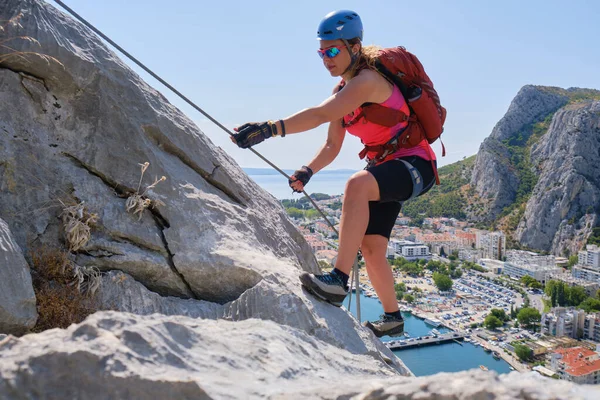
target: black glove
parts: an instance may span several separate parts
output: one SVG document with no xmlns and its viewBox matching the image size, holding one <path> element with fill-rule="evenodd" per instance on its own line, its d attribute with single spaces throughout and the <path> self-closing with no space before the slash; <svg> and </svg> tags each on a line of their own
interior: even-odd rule
<svg viewBox="0 0 600 400">
<path fill-rule="evenodd" d="M 253 146 L 261 142 L 270 137 L 277 136 L 278 132 L 275 123 L 271 121 L 258 123 L 246 123 L 239 127 L 235 128 L 236 134 L 233 134 L 232 139 L 240 148 L 247 148 Z"/>
<path fill-rule="evenodd" d="M 293 190 L 294 192 L 301 193 L 302 191 L 294 189 L 292 186 L 293 181 L 294 182 L 299 181 L 305 186 L 313 175 L 313 173 L 312 169 L 307 166 L 302 166 L 302 168 L 300 169 L 295 171 L 288 181 L 288 182 L 290 186 Z M 294 176 L 295 180 L 290 179 Z"/>
</svg>

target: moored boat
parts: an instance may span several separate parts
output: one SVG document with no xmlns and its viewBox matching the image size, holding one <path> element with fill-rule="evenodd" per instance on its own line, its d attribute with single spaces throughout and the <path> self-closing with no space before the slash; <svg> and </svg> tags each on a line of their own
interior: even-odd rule
<svg viewBox="0 0 600 400">
<path fill-rule="evenodd" d="M 495 350 L 492 354 L 495 359 L 499 360 L 501 358 L 500 354 L 496 351 Z"/>
<path fill-rule="evenodd" d="M 427 318 L 423 321 L 426 323 L 432 326 L 437 327 L 440 325 L 441 325 L 441 321 L 438 320 L 433 318 Z"/>
</svg>

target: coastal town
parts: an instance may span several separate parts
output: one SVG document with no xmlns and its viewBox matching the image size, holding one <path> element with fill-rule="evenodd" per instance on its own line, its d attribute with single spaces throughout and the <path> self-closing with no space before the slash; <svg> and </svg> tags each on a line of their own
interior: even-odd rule
<svg viewBox="0 0 600 400">
<path fill-rule="evenodd" d="M 425 218 L 418 224 L 400 213 L 389 241 L 387 256 L 394 273 L 397 298 L 401 310 L 423 320 L 431 329 L 427 334 L 413 337 L 406 331 L 402 337 L 389 338 L 385 343 L 393 351 L 448 342 L 457 342 L 478 347 L 509 364 L 511 370 L 534 371 L 546 376 L 587 384 L 598 384 L 600 378 L 600 248 L 595 244 L 589 244 L 577 254 L 565 257 L 507 248 L 507 239 L 503 232 L 477 229 L 466 222 L 450 218 Z M 328 215 L 329 222 L 314 214 L 308 219 L 304 213 L 296 214 L 288 212 L 311 247 L 322 269 L 327 270 L 334 266 L 337 254 L 337 236 L 330 223 L 337 229 L 341 212 L 341 196 L 326 196 L 317 203 Z M 360 291 L 363 296 L 377 298 L 361 261 L 359 265 Z"/>
</svg>

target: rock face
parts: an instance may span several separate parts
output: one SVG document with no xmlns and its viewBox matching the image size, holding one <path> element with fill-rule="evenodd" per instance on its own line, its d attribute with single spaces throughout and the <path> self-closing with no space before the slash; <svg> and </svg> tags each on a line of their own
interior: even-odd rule
<svg viewBox="0 0 600 400">
<path fill-rule="evenodd" d="M 471 185 L 483 200 L 485 212 L 478 215 L 470 215 L 474 220 L 495 221 L 504 209 L 517 201 L 517 193 L 527 196 L 525 211 L 521 216 L 512 238 L 528 248 L 548 251 L 556 255 L 573 254 L 580 250 L 597 223 L 600 212 L 600 177 L 599 173 L 600 155 L 600 118 L 599 105 L 600 91 L 575 88 L 566 89 L 532 86 L 525 86 L 519 92 L 506 113 L 480 147 L 471 179 Z M 535 124 L 545 120 L 550 122 L 547 131 L 536 133 L 541 136 L 531 144 L 526 145 Z M 526 177 L 538 179 L 528 193 L 521 185 Z M 521 154 L 514 154 L 514 148 L 521 148 Z M 529 162 L 517 165 L 526 157 Z"/>
<path fill-rule="evenodd" d="M 145 315 L 156 313 L 201 318 L 240 320 L 259 318 L 302 331 L 327 344 L 346 350 L 343 354 L 387 361 L 396 374 L 411 375 L 405 366 L 346 311 L 318 301 L 303 291 L 297 277 L 302 271 L 319 272 L 313 252 L 277 200 L 254 183 L 232 159 L 213 143 L 185 116 L 130 69 L 89 30 L 40 0 L 0 0 L 0 21 L 19 17 L 19 25 L 7 25 L 6 37 L 31 36 L 41 44 L 14 38 L 10 47 L 30 55 L 23 57 L 3 56 L 0 73 L 0 213 L 14 233 L 16 241 L 25 251 L 43 245 L 52 247 L 65 242 L 67 207 L 82 205 L 86 208 L 76 213 L 79 224 L 89 220 L 90 240 L 79 248 L 70 248 L 73 261 L 81 267 L 96 266 L 104 275 L 96 297 L 103 309 L 124 311 Z M 143 194 L 148 200 L 160 201 L 137 215 L 126 212 L 127 199 L 134 194 Z M 140 186 L 140 164 L 150 162 Z M 144 192 L 157 176 L 167 179 Z M 38 52 L 54 59 L 35 56 L 30 52 Z"/>
<path fill-rule="evenodd" d="M 503 208 L 511 204 L 516 198 L 519 181 L 510 160 L 510 155 L 504 141 L 519 133 L 522 129 L 534 123 L 542 120 L 548 115 L 554 112 L 567 103 L 568 98 L 566 96 L 545 91 L 535 86 L 527 85 L 522 88 L 512 102 L 505 116 L 497 123 L 489 137 L 485 139 L 480 147 L 471 179 L 471 185 L 483 199 L 487 199 L 488 208 L 485 214 L 485 220 L 492 220 L 496 218 Z"/>
<path fill-rule="evenodd" d="M 5 221 L 0 218 L 0 333 L 22 334 L 34 326 L 37 318 L 36 301 L 28 265 L 18 245 L 15 241 Z"/>
<path fill-rule="evenodd" d="M 277 201 L 251 181 L 223 151 L 212 144 L 192 122 L 143 81 L 87 29 L 40 1 L 2 0 L 0 19 L 7 20 L 21 14 L 20 25 L 5 32 L 7 36 L 28 35 L 40 41 L 39 47 L 29 41 L 14 39 L 11 46 L 22 52 L 38 52 L 57 59 L 48 61 L 40 57 L 5 57 L 0 72 L 0 96 L 3 106 L 0 112 L 0 176 L 4 176 L 0 194 L 0 215 L 5 217 L 22 249 L 29 250 L 30 241 L 55 245 L 64 235 L 58 218 L 65 207 L 83 202 L 87 212 L 97 214 L 99 218 L 92 228 L 91 240 L 78 252 L 76 262 L 83 266 L 94 265 L 104 271 L 119 269 L 129 274 L 151 290 L 161 294 L 224 303 L 234 300 L 243 292 L 257 284 L 269 270 L 269 266 L 252 265 L 223 255 L 227 250 L 267 252 L 296 264 L 296 268 L 314 270 L 316 263 L 309 247 L 302 239 Z M 143 192 L 156 176 L 167 178 L 147 192 L 147 198 L 162 201 L 165 205 L 147 209 L 139 217 L 125 211 L 126 198 L 137 192 Z M 140 186 L 140 163 L 151 163 Z"/>
<path fill-rule="evenodd" d="M 30 398 L 125 399 L 160 399 L 164 398 L 193 399 L 269 398 L 274 399 L 388 399 L 393 398 L 446 399 L 598 399 L 600 388 L 546 379 L 538 375 L 513 373 L 499 377 L 495 374 L 473 371 L 420 378 L 398 379 L 397 374 L 384 360 L 350 353 L 317 339 L 303 331 L 271 322 L 252 319 L 240 322 L 218 321 L 165 316 L 156 314 L 144 317 L 119 312 L 99 312 L 84 321 L 65 330 L 52 330 L 19 338 L 9 337 L 0 342 L 0 392 L 5 400 Z"/>
<path fill-rule="evenodd" d="M 560 255 L 564 249 L 568 249 L 571 255 L 580 250 L 580 245 L 589 235 L 596 224 L 600 209 L 600 122 L 600 100 L 580 103 L 565 107 L 557 112 L 548 131 L 531 151 L 532 160 L 540 172 L 539 180 L 528 203 L 523 217 L 517 231 L 517 237 L 520 242 L 530 247 L 549 251 Z"/>
</svg>

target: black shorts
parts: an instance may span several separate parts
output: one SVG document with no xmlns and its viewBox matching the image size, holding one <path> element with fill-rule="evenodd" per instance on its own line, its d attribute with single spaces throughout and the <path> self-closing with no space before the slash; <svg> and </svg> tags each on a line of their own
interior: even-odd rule
<svg viewBox="0 0 600 400">
<path fill-rule="evenodd" d="M 409 171 L 404 163 L 398 159 L 394 159 L 366 169 L 375 177 L 378 184 L 380 193 L 380 201 L 369 201 L 369 223 L 365 235 L 370 235 L 377 234 L 385 237 L 389 239 L 393 228 L 402 206 L 402 202 L 410 198 L 413 190 L 413 184 Z M 430 188 L 435 178 L 432 162 L 417 156 L 400 157 L 414 166 L 420 173 L 423 179 L 423 186 L 425 189 L 419 195 L 426 193 Z"/>
</svg>

